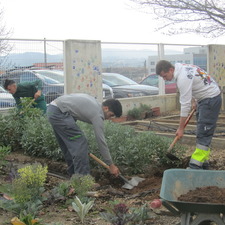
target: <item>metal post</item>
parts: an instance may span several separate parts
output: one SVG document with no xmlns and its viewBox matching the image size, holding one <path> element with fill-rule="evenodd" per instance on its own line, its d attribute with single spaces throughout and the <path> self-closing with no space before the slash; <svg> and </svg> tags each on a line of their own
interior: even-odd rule
<svg viewBox="0 0 225 225">
<path fill-rule="evenodd" d="M 165 82 L 159 75 L 159 87 L 158 85 L 159 89 L 159 95 L 164 95 L 165 93 Z M 159 45 L 158 43 L 158 52 L 159 60 L 164 59 L 164 46 L 161 42 Z"/>
<path fill-rule="evenodd" d="M 46 46 L 46 38 L 44 38 L 44 60 L 45 68 L 47 68 L 47 59 Z"/>
</svg>

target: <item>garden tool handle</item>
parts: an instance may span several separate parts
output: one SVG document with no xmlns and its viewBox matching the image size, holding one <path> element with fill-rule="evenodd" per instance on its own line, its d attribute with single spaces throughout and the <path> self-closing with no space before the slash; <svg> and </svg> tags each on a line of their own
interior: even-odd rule
<svg viewBox="0 0 225 225">
<path fill-rule="evenodd" d="M 104 167 L 109 170 L 109 166 L 100 159 L 91 153 L 89 153 L 89 156 L 92 158 Z M 126 183 L 130 183 L 129 182 L 125 177 L 120 174 L 118 176 L 123 179 Z"/>
<path fill-rule="evenodd" d="M 195 111 L 195 109 L 192 109 L 192 110 L 187 118 L 185 122 L 184 127 L 185 128 L 188 123 L 193 115 Z M 174 146 L 178 140 L 179 138 L 180 137 L 176 136 L 173 141 L 169 147 L 167 151 L 170 152 L 171 150 Z"/>
<path fill-rule="evenodd" d="M 91 153 L 89 153 L 89 156 L 92 158 L 104 167 L 109 170 L 109 166 L 101 160 Z"/>
</svg>

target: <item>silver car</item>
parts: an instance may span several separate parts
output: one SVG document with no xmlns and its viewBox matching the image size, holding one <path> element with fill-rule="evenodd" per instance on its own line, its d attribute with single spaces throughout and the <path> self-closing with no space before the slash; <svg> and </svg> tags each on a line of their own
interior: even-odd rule
<svg viewBox="0 0 225 225">
<path fill-rule="evenodd" d="M 108 85 L 109 86 L 113 89 L 114 97 L 115 98 L 121 98 L 136 97 L 152 95 L 157 95 L 159 94 L 159 90 L 157 87 L 146 85 L 139 84 L 136 82 L 120 74 L 116 73 L 102 73 L 102 77 L 103 83 Z"/>
</svg>

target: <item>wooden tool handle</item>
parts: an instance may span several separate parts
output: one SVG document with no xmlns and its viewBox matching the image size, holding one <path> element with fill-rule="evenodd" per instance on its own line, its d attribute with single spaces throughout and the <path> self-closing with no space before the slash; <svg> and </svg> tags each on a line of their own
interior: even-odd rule
<svg viewBox="0 0 225 225">
<path fill-rule="evenodd" d="M 92 158 L 104 167 L 109 170 L 109 166 L 101 160 L 91 153 L 89 153 L 89 156 Z"/>
<path fill-rule="evenodd" d="M 170 152 L 171 150 L 174 146 L 178 140 L 179 138 L 180 137 L 176 136 L 173 141 L 169 147 L 167 151 Z M 192 109 L 191 113 L 190 113 L 185 122 L 184 127 L 185 128 L 188 123 L 193 115 L 195 111 L 195 109 Z"/>
<path fill-rule="evenodd" d="M 109 166 L 97 157 L 91 153 L 89 153 L 89 156 L 92 158 L 104 167 L 109 170 Z M 124 181 L 132 186 L 134 185 L 131 184 L 130 183 L 125 177 L 120 174 L 118 176 L 124 180 Z"/>
</svg>

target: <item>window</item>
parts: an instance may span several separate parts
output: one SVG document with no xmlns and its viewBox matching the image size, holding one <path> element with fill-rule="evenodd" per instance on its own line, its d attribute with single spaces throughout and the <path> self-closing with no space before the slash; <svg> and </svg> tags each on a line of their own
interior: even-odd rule
<svg viewBox="0 0 225 225">
<path fill-rule="evenodd" d="M 25 72 L 21 74 L 20 77 L 20 82 L 30 82 L 34 81 L 38 79 L 33 73 L 27 72 Z"/>
</svg>

